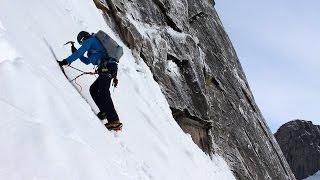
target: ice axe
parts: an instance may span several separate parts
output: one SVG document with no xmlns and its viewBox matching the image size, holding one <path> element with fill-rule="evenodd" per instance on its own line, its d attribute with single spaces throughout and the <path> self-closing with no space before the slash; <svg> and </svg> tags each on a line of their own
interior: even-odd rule
<svg viewBox="0 0 320 180">
<path fill-rule="evenodd" d="M 69 41 L 64 44 L 65 45 L 70 44 L 74 45 L 75 42 L 73 41 Z"/>
<path fill-rule="evenodd" d="M 71 52 L 73 53 L 78 50 L 76 48 L 74 45 L 75 42 L 73 41 L 69 41 L 64 44 L 65 45 L 71 44 Z"/>
</svg>

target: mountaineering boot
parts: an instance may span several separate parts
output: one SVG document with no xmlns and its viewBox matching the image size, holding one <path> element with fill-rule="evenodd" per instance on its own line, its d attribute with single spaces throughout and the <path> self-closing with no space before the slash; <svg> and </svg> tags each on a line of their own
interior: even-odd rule
<svg viewBox="0 0 320 180">
<path fill-rule="evenodd" d="M 106 118 L 106 113 L 104 112 L 99 112 L 97 115 L 97 117 L 101 120 L 107 119 Z"/>
<path fill-rule="evenodd" d="M 123 124 L 119 122 L 121 121 L 117 120 L 115 121 L 108 122 L 106 125 L 105 123 L 105 125 L 108 130 L 112 130 L 119 131 L 122 129 Z"/>
</svg>

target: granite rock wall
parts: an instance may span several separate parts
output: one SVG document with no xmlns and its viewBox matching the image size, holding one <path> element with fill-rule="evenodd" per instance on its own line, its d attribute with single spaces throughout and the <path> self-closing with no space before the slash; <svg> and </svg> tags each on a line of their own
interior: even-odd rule
<svg viewBox="0 0 320 180">
<path fill-rule="evenodd" d="M 222 155 L 229 164 L 236 177 L 243 180 L 272 179 L 295 179 L 273 135 L 267 126 L 255 102 L 244 73 L 231 42 L 228 37 L 214 8 L 215 1 L 210 0 L 109 0 L 103 4 L 109 8 L 103 12 L 108 25 L 113 28 L 132 51 L 137 63 L 143 61 L 148 65 L 166 98 L 171 108 L 174 117 L 183 130 L 191 135 L 195 143 L 209 155 L 216 153 Z"/>
</svg>

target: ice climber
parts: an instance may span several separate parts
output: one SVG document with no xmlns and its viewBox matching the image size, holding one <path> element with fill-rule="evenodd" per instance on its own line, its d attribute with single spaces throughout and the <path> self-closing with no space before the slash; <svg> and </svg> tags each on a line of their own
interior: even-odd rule
<svg viewBox="0 0 320 180">
<path fill-rule="evenodd" d="M 90 87 L 90 93 L 94 101 L 98 107 L 100 111 L 97 115 L 100 120 L 108 119 L 108 123 L 104 125 L 109 129 L 116 130 L 121 129 L 122 125 L 119 120 L 119 117 L 115 109 L 109 90 L 112 79 L 113 79 L 113 85 L 116 87 L 118 83 L 117 74 L 118 67 L 117 60 L 109 56 L 107 51 L 97 37 L 94 36 L 85 31 L 81 31 L 77 37 L 77 41 L 81 46 L 78 50 L 74 48 L 73 52 L 70 56 L 63 60 L 58 62 L 61 67 L 65 65 L 69 65 L 75 60 L 79 59 L 84 63 L 88 65 L 90 63 L 97 66 L 97 72 L 99 76 L 93 83 Z M 83 56 L 87 51 L 87 57 Z"/>
</svg>

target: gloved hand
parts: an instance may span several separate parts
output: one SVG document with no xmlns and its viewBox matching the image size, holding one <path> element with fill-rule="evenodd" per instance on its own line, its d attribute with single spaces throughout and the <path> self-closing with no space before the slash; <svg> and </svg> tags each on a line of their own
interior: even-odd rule
<svg viewBox="0 0 320 180">
<path fill-rule="evenodd" d="M 63 65 L 68 65 L 69 64 L 66 59 L 61 60 L 63 61 L 58 61 L 60 67 L 65 66 Z"/>
<path fill-rule="evenodd" d="M 77 49 L 74 45 L 73 43 L 71 46 L 71 51 L 73 54 L 76 50 L 77 52 Z"/>
<path fill-rule="evenodd" d="M 118 83 L 118 79 L 117 78 L 113 78 L 113 83 L 111 84 L 115 87 L 117 87 Z"/>
</svg>

